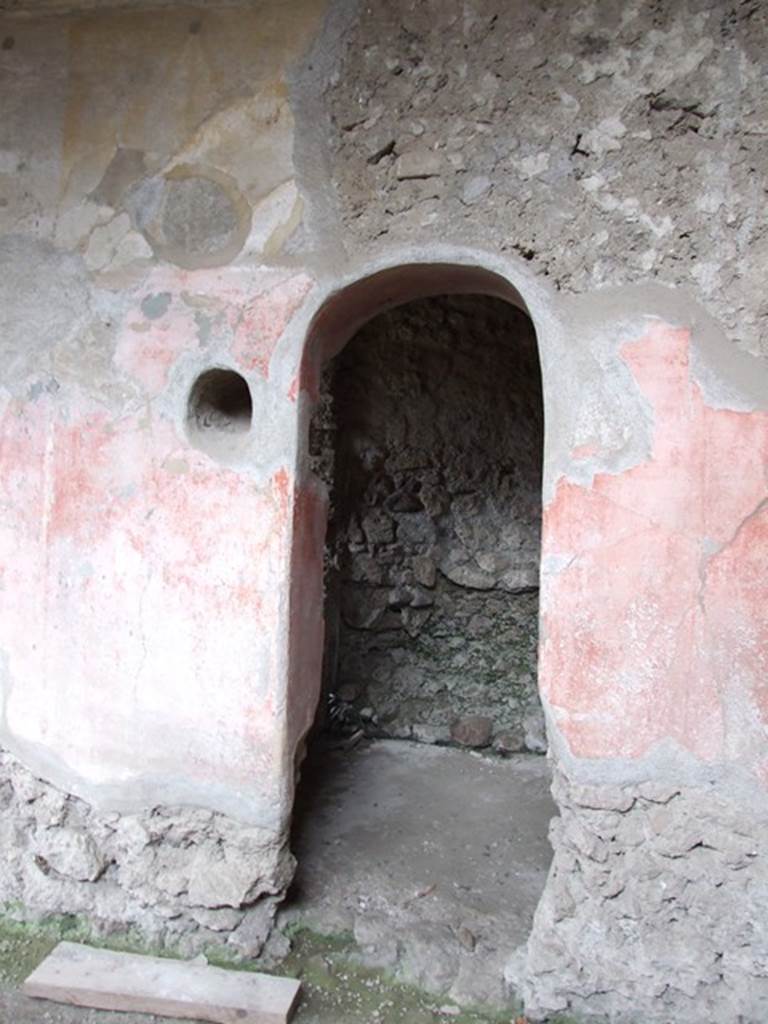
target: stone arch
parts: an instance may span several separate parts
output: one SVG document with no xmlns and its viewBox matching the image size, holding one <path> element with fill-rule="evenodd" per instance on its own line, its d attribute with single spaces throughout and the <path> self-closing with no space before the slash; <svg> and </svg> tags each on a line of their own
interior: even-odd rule
<svg viewBox="0 0 768 1024">
<path fill-rule="evenodd" d="M 308 453 L 309 408 L 317 398 L 322 365 L 339 353 L 360 328 L 380 314 L 411 301 L 437 295 L 483 295 L 504 300 L 530 317 L 537 340 L 541 366 L 544 409 L 544 454 L 547 448 L 548 395 L 545 350 L 557 329 L 547 288 L 516 268 L 513 261 L 456 247 L 436 248 L 427 252 L 405 252 L 386 257 L 364 274 L 354 275 L 324 291 L 306 312 L 299 329 L 302 343 L 296 391 L 308 398 L 299 415 L 290 595 L 286 754 L 290 795 L 295 787 L 295 768 L 303 753 L 303 741 L 312 725 L 320 690 L 323 627 L 322 571 L 327 507 L 325 489 L 310 471 Z"/>
</svg>

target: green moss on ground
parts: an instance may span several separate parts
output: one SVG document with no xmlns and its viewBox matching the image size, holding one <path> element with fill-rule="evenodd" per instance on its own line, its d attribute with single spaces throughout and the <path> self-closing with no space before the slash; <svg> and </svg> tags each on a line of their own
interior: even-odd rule
<svg viewBox="0 0 768 1024">
<path fill-rule="evenodd" d="M 512 1019 L 509 1012 L 497 1014 L 466 1009 L 457 1014 L 439 1014 L 439 1009 L 450 1004 L 450 1000 L 425 994 L 416 988 L 395 981 L 383 970 L 364 967 L 355 961 L 356 948 L 351 936 L 322 936 L 305 929 L 292 934 L 292 951 L 281 966 L 279 973 L 299 978 L 303 981 L 301 1003 L 295 1020 L 309 1024 L 331 1024 L 377 1024 L 434 1024 L 439 1020 L 453 1021 L 457 1024 L 509 1024 Z"/>
<path fill-rule="evenodd" d="M 95 935 L 87 920 L 76 915 L 55 915 L 38 922 L 30 923 L 0 914 L 0 988 L 7 989 L 17 987 L 60 941 L 78 942 L 98 948 L 172 958 L 179 958 L 173 950 L 151 948 L 139 933 L 131 930 L 104 938 Z"/>
<path fill-rule="evenodd" d="M 290 930 L 291 952 L 273 973 L 299 978 L 303 982 L 299 1006 L 294 1021 L 298 1024 L 440 1024 L 512 1024 L 516 1015 L 510 1011 L 495 1013 L 477 1008 L 441 1013 L 441 1009 L 451 1006 L 450 1000 L 429 995 L 413 987 L 396 981 L 386 971 L 363 966 L 356 960 L 357 951 L 352 934 L 322 935 L 300 928 Z M 0 989 L 16 988 L 60 940 L 67 940 L 115 950 L 173 957 L 169 950 L 150 949 L 137 933 L 130 932 L 105 939 L 95 938 L 86 921 L 73 915 L 66 915 L 31 924 L 0 916 Z M 209 963 L 239 970 L 262 970 L 261 965 L 252 961 L 234 960 L 227 950 L 221 948 L 207 953 Z M 577 1024 L 572 1018 L 558 1017 L 550 1024 Z"/>
</svg>

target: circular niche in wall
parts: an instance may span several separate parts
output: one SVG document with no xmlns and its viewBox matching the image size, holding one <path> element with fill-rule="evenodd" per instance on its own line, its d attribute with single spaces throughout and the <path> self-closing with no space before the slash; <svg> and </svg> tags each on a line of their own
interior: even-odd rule
<svg viewBox="0 0 768 1024">
<path fill-rule="evenodd" d="M 196 380 L 190 392 L 187 411 L 187 430 L 190 440 L 196 447 L 217 458 L 224 458 L 238 455 L 244 447 L 252 423 L 253 405 L 250 389 L 245 379 L 233 369 L 216 367 L 203 372 Z"/>
<path fill-rule="evenodd" d="M 243 247 L 251 228 L 251 207 L 232 178 L 220 171 L 202 166 L 178 165 L 163 177 L 151 179 L 151 192 L 154 197 L 151 218 L 143 223 L 145 234 L 156 255 L 188 270 L 225 265 L 236 257 Z"/>
</svg>

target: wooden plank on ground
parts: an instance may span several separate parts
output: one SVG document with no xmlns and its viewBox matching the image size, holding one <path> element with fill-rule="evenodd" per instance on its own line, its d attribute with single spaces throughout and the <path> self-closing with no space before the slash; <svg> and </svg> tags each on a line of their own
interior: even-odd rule
<svg viewBox="0 0 768 1024">
<path fill-rule="evenodd" d="M 73 1005 L 109 1010 L 139 1012 L 225 1024 L 285 1024 L 290 1019 L 301 983 L 294 979 L 217 968 L 204 964 L 107 951 L 62 941 L 25 981 L 21 989 L 27 995 Z"/>
</svg>

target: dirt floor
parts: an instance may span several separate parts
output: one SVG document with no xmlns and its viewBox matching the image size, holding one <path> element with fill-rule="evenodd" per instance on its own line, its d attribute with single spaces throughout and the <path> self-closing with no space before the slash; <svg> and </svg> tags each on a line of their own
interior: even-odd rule
<svg viewBox="0 0 768 1024">
<path fill-rule="evenodd" d="M 549 768 L 543 756 L 521 754 L 506 760 L 452 748 L 379 740 L 346 751 L 317 754 L 304 770 L 294 843 L 299 865 L 293 898 L 280 920 L 298 922 L 320 933 L 352 933 L 367 965 L 386 968 L 402 980 L 465 1005 L 503 1006 L 507 1000 L 501 985 L 504 965 L 512 950 L 526 940 L 551 859 L 546 830 L 556 810 L 549 794 Z"/>
<path fill-rule="evenodd" d="M 500 1009 L 499 972 L 511 949 L 524 939 L 551 859 L 545 831 L 555 809 L 548 794 L 548 771 L 545 759 L 528 754 L 502 761 L 459 750 L 379 740 L 314 756 L 305 767 L 294 842 L 300 865 L 292 897 L 280 917 L 280 927 L 291 937 L 292 951 L 279 970 L 305 982 L 295 1024 L 429 1024 L 446 1020 L 469 1024 L 513 1021 L 514 1011 Z M 54 935 L 10 925 L 0 927 L 0 1023 L 14 1024 L 160 1024 L 160 1018 L 82 1010 L 23 998 L 16 986 L 57 941 Z M 480 1007 L 461 1011 L 457 1003 Z"/>
</svg>

